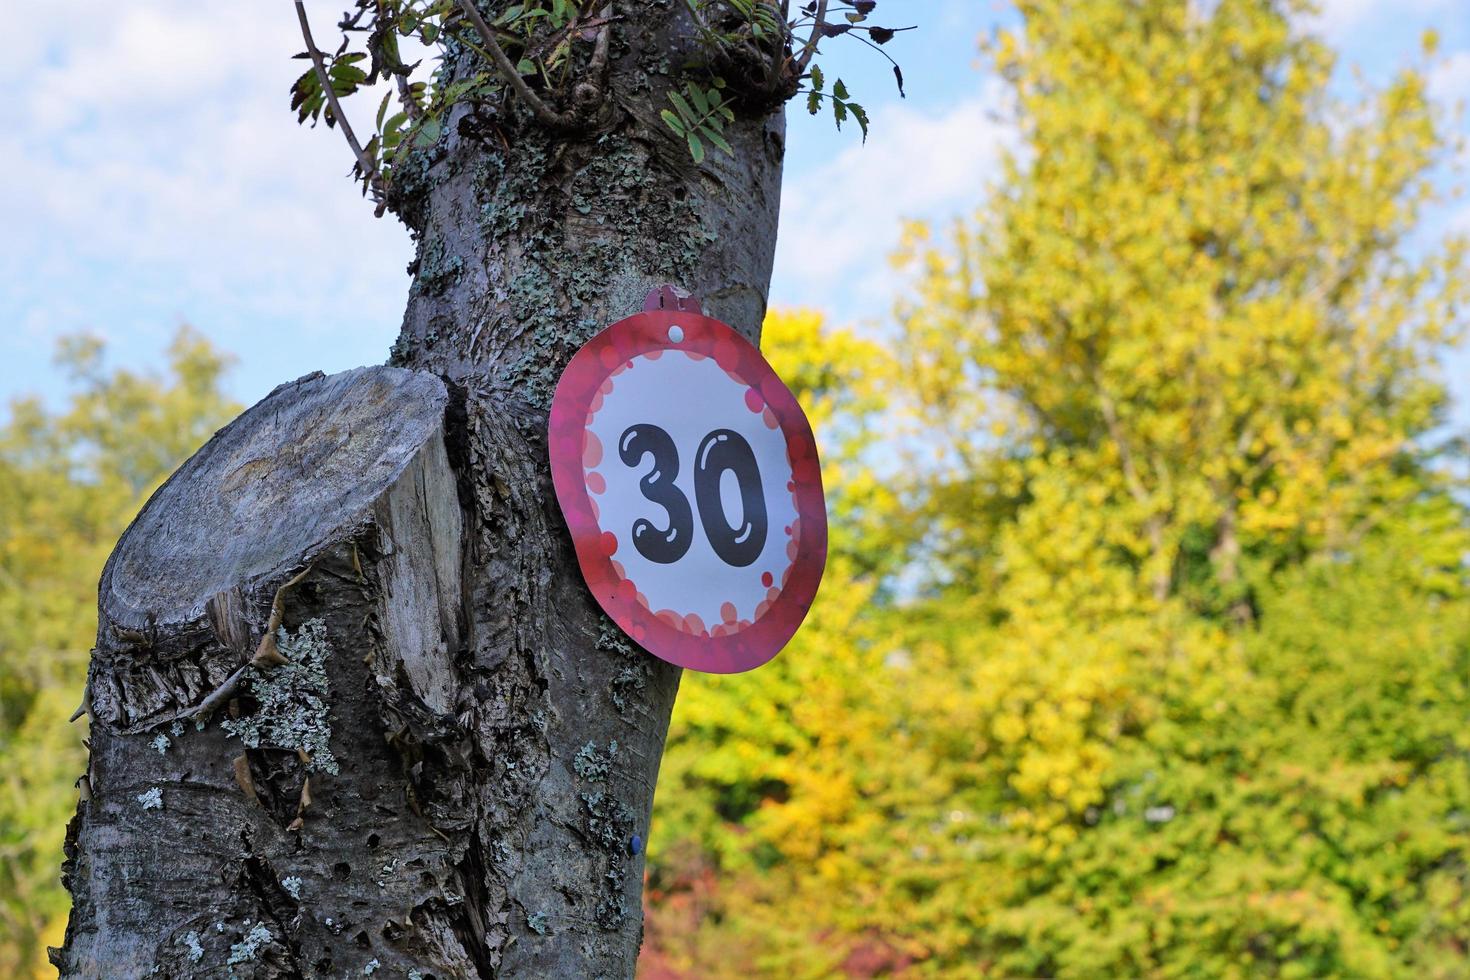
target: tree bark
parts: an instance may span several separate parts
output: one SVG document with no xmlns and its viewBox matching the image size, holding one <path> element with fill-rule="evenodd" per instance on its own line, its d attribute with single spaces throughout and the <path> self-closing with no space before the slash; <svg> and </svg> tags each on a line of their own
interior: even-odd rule
<svg viewBox="0 0 1470 980">
<path fill-rule="evenodd" d="M 706 311 L 758 341 L 774 251 L 784 133 L 782 110 L 768 97 L 743 104 L 725 133 L 736 152 L 694 164 L 657 117 L 676 69 L 698 54 L 684 8 L 652 1 L 619 3 L 608 82 L 612 109 L 593 133 L 549 133 L 512 108 L 456 107 L 440 140 L 400 168 L 393 204 L 418 243 L 404 325 L 388 366 L 285 384 L 219 434 L 157 493 L 124 536 L 101 578 L 100 631 L 90 673 L 92 763 L 68 840 L 65 879 L 75 901 L 65 947 L 53 954 L 63 976 L 256 977 L 631 977 L 641 940 L 642 844 L 679 671 L 636 648 L 599 610 L 583 583 L 550 486 L 544 434 L 550 397 L 565 362 L 597 330 L 640 309 L 646 291 L 667 281 L 701 295 Z M 192 714 L 210 708 L 201 731 Z"/>
</svg>

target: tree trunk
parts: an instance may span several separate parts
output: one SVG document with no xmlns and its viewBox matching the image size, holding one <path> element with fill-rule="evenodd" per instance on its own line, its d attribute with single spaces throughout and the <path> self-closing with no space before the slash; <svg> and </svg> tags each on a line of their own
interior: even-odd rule
<svg viewBox="0 0 1470 980">
<path fill-rule="evenodd" d="M 75 901 L 65 947 L 53 954 L 63 976 L 258 977 L 630 977 L 641 941 L 642 846 L 678 671 L 635 647 L 600 611 L 583 583 L 551 490 L 544 435 L 550 398 L 565 361 L 600 328 L 640 309 L 647 290 L 667 281 L 702 295 L 706 311 L 758 340 L 774 250 L 785 123 L 770 99 L 751 101 L 725 129 L 735 155 L 711 154 L 698 168 L 658 119 L 673 69 L 696 54 L 683 9 L 619 3 L 609 79 L 612 111 L 595 133 L 549 133 L 506 106 L 492 116 L 457 106 L 437 145 L 414 154 L 392 202 L 418 241 L 409 300 L 392 365 L 285 384 L 218 435 L 158 492 L 124 536 L 102 576 L 99 637 L 90 672 L 92 762 L 67 845 L 66 883 Z"/>
</svg>

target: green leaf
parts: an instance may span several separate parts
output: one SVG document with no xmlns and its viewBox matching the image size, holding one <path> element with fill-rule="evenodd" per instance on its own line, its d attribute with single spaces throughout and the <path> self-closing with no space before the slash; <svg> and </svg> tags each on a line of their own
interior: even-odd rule
<svg viewBox="0 0 1470 980">
<path fill-rule="evenodd" d="M 835 98 L 841 100 L 847 100 L 849 97 L 849 93 L 842 79 L 840 77 L 834 85 L 832 93 Z"/>
<path fill-rule="evenodd" d="M 815 89 L 808 93 L 807 103 L 807 107 L 809 114 L 814 115 L 819 111 L 821 100 L 821 93 Z"/>
<path fill-rule="evenodd" d="M 842 124 L 847 117 L 847 107 L 845 103 L 835 98 L 831 99 L 836 127 L 840 130 Z"/>
<path fill-rule="evenodd" d="M 705 125 L 700 128 L 699 132 L 704 138 L 730 156 L 734 156 L 733 149 L 723 135 L 709 125 Z"/>
<path fill-rule="evenodd" d="M 473 78 L 459 81 L 445 88 L 439 95 L 440 100 L 447 104 L 458 102 L 463 95 L 477 86 L 484 80 L 484 75 L 478 75 Z"/>
<path fill-rule="evenodd" d="M 660 116 L 669 127 L 676 133 L 681 136 L 685 135 L 686 129 L 683 123 L 675 113 L 667 109 L 660 110 Z"/>
<path fill-rule="evenodd" d="M 437 116 L 431 116 L 424 119 L 421 123 L 413 141 L 415 148 L 425 148 L 431 146 L 437 141 L 441 133 L 441 119 Z"/>
<path fill-rule="evenodd" d="M 676 91 L 670 91 L 669 96 L 670 100 L 683 118 L 688 122 L 692 123 L 699 118 L 682 96 Z"/>
<path fill-rule="evenodd" d="M 710 103 L 708 98 L 704 91 L 697 85 L 690 81 L 686 86 L 691 101 L 698 110 L 700 117 L 708 115 Z"/>
<path fill-rule="evenodd" d="M 391 97 L 391 91 L 385 92 L 376 115 L 376 126 L 381 130 L 383 127 L 383 123 L 388 105 Z"/>
<path fill-rule="evenodd" d="M 690 131 L 686 137 L 693 161 L 697 164 L 702 163 L 705 158 L 705 150 L 702 142 L 697 135 Z"/>
<path fill-rule="evenodd" d="M 822 72 L 819 66 L 814 64 L 811 68 L 809 75 L 813 91 L 820 93 L 823 87 L 824 79 Z"/>
<path fill-rule="evenodd" d="M 350 64 L 345 65 L 338 62 L 333 64 L 329 72 L 329 77 L 334 81 L 334 87 L 342 85 L 348 85 L 354 88 L 367 79 L 366 72 Z"/>
<path fill-rule="evenodd" d="M 866 113 L 863 107 L 856 103 L 848 103 L 848 108 L 858 123 L 861 129 L 863 142 L 865 143 L 868 132 L 868 125 L 869 121 Z"/>
</svg>

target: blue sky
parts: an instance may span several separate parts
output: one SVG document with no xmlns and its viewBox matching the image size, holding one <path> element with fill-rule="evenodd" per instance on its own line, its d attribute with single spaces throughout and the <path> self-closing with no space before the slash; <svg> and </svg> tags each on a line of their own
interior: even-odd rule
<svg viewBox="0 0 1470 980">
<path fill-rule="evenodd" d="M 376 220 L 346 175 L 351 158 L 335 130 L 298 128 L 286 104 L 300 42 L 289 2 L 243 5 L 225 0 L 77 0 L 61 14 L 49 4 L 25 4 L 6 17 L 18 42 L 0 64 L 0 85 L 12 95 L 0 110 L 0 157 L 8 161 L 0 198 L 8 232 L 0 242 L 0 301 L 10 325 L 0 332 L 0 405 L 25 392 L 56 398 L 66 387 L 50 360 L 57 337 L 83 330 L 107 339 L 114 364 L 154 365 L 177 326 L 187 320 L 239 360 L 228 382 L 234 397 L 252 403 L 279 382 L 319 368 L 328 372 L 383 360 L 397 330 L 407 287 L 408 235 L 391 219 Z M 873 125 L 869 142 L 793 106 L 772 303 L 825 308 L 835 319 L 881 329 L 901 284 L 886 262 L 905 217 L 943 221 L 975 210 L 1011 133 L 993 117 L 1004 93 L 978 69 L 974 39 L 1008 16 L 1005 5 L 991 0 L 885 0 L 878 22 L 921 26 L 887 46 L 903 65 L 909 98 L 899 100 L 887 62 L 855 43 L 832 43 L 825 64 L 868 107 Z M 1470 95 L 1470 0 L 1330 0 L 1313 24 L 1374 84 L 1414 58 L 1421 30 L 1434 25 L 1443 35 L 1435 92 L 1452 99 Z M 1450 367 L 1462 421 L 1470 423 L 1470 360 L 1461 355 Z M 1435 226 L 1470 231 L 1470 204 L 1460 200 L 1437 216 Z M 310 0 L 308 7 L 324 36 L 343 4 Z"/>
</svg>

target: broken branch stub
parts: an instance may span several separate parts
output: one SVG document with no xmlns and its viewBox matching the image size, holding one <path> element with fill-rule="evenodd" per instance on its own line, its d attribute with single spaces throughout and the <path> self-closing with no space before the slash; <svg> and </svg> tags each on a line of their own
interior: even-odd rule
<svg viewBox="0 0 1470 980">
<path fill-rule="evenodd" d="M 99 637 L 89 676 L 94 722 L 85 798 L 69 831 L 64 879 L 75 900 L 65 948 L 53 954 L 63 976 L 187 976 L 212 963 L 224 964 L 254 934 L 260 976 L 293 975 L 293 965 L 328 960 L 355 973 L 371 962 L 438 965 L 442 976 L 475 975 L 475 956 L 455 938 L 467 929 L 458 868 L 465 850 L 412 811 L 412 753 L 448 729 L 460 683 L 453 655 L 462 648 L 463 513 L 445 439 L 446 387 L 429 373 L 376 366 L 284 384 L 221 431 L 156 492 L 120 540 L 101 577 Z M 414 909 L 421 943 L 363 950 L 339 938 L 341 922 L 360 921 L 373 937 Z M 367 840 L 382 854 L 415 863 L 416 873 L 376 882 Z M 289 876 L 312 901 L 321 914 L 296 914 L 278 882 Z M 276 658 L 258 654 L 268 630 L 279 640 Z M 400 728 L 415 736 L 390 745 L 381 733 Z M 220 722 L 205 727 L 204 707 Z"/>
<path fill-rule="evenodd" d="M 447 393 L 441 381 L 426 373 L 377 367 L 356 369 L 327 377 L 317 373 L 281 386 L 218 433 L 164 484 L 125 532 L 101 576 L 102 603 L 120 627 L 138 629 L 199 618 L 210 598 L 291 570 L 368 518 L 369 511 L 436 438 L 441 445 Z"/>
</svg>

